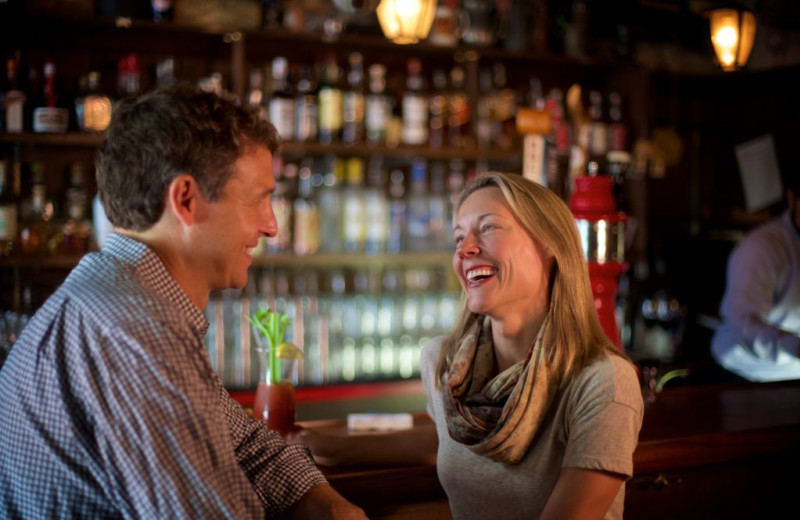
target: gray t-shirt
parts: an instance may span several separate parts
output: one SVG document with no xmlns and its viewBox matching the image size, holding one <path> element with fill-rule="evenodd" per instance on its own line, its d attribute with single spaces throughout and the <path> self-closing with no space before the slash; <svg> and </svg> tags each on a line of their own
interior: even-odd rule
<svg viewBox="0 0 800 520">
<path fill-rule="evenodd" d="M 435 370 L 443 338 L 438 337 L 429 342 L 422 351 L 421 362 L 422 377 L 428 400 L 428 413 L 435 423 L 439 440 L 437 467 L 439 479 L 447 494 L 454 519 L 458 520 L 502 518 L 506 520 L 533 520 L 539 517 L 554 487 L 562 467 L 572 467 L 613 472 L 629 478 L 633 472 L 633 458 L 643 417 L 643 403 L 640 386 L 633 365 L 616 356 L 608 356 L 594 362 L 586 368 L 557 395 L 528 453 L 518 465 L 506 465 L 476 454 L 450 437 L 445 420 L 441 391 L 435 388 Z M 624 484 L 606 515 L 605 520 L 619 520 L 623 518 Z"/>
</svg>

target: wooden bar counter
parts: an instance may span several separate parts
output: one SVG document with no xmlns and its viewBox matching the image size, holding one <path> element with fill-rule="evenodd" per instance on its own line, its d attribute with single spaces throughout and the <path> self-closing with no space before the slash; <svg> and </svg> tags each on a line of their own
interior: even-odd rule
<svg viewBox="0 0 800 520">
<path fill-rule="evenodd" d="M 667 389 L 657 394 L 654 402 L 647 405 L 638 447 L 634 455 L 635 476 L 627 483 L 625 518 L 629 520 L 648 519 L 714 519 L 798 518 L 794 495 L 800 486 L 800 381 L 782 383 L 714 385 Z M 340 467 L 323 469 L 331 484 L 346 497 L 366 510 L 371 519 L 450 519 L 449 509 L 434 466 L 411 466 L 407 467 Z M 302 425 L 328 429 L 333 433 L 348 435 L 344 421 L 309 421 Z M 425 414 L 416 414 L 415 424 L 420 425 L 430 421 Z"/>
</svg>

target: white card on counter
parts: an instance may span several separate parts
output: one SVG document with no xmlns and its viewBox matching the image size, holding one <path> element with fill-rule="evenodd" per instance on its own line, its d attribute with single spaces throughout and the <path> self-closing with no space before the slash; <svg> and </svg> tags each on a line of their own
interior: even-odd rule
<svg viewBox="0 0 800 520">
<path fill-rule="evenodd" d="M 413 427 L 413 416 L 409 413 L 354 413 L 347 416 L 348 429 L 352 431 L 393 431 L 409 429 Z"/>
</svg>

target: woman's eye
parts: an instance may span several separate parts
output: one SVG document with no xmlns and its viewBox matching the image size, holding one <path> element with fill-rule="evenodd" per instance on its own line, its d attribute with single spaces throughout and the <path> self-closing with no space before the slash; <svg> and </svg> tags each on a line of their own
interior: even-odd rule
<svg viewBox="0 0 800 520">
<path fill-rule="evenodd" d="M 456 246 L 460 244 L 463 240 L 463 236 L 456 236 L 453 241 Z"/>
<path fill-rule="evenodd" d="M 496 228 L 495 227 L 493 224 L 485 224 L 481 227 L 481 231 L 483 232 L 487 232 L 492 230 Z"/>
</svg>

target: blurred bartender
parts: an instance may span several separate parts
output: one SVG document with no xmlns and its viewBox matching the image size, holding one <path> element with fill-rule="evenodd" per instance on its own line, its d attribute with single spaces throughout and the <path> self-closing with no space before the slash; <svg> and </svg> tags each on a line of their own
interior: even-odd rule
<svg viewBox="0 0 800 520">
<path fill-rule="evenodd" d="M 791 167 L 784 176 L 788 209 L 777 217 L 751 231 L 735 248 L 728 259 L 726 288 L 720 310 L 723 322 L 712 339 L 712 356 L 722 367 L 750 381 L 762 382 L 795 379 L 800 379 L 800 260 L 800 170 Z"/>
</svg>

